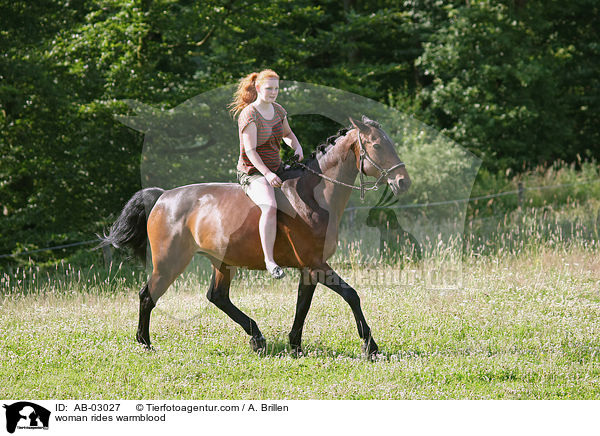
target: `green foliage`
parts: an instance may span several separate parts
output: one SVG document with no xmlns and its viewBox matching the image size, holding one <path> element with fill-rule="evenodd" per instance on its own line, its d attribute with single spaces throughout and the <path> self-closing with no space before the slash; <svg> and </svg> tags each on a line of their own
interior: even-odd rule
<svg viewBox="0 0 600 436">
<path fill-rule="evenodd" d="M 549 167 L 541 166 L 516 174 L 509 170 L 505 172 L 494 172 L 484 169 L 479 171 L 471 193 L 471 197 L 492 197 L 470 202 L 467 216 L 471 218 L 494 216 L 504 216 L 507 212 L 515 210 L 520 207 L 537 208 L 560 207 L 574 203 L 585 203 L 600 200 L 600 167 L 596 161 L 581 161 L 570 164 L 558 161 Z M 523 190 L 520 201 L 518 193 L 519 183 Z M 495 197 L 496 193 L 513 193 L 508 195 Z"/>
<path fill-rule="evenodd" d="M 599 51 L 597 26 L 599 7 L 594 0 L 577 0 L 566 5 L 557 1 L 469 1 L 407 0 L 400 2 L 380 0 L 314 1 L 179 0 L 0 0 L 0 215 L 0 254 L 91 239 L 141 184 L 140 159 L 144 136 L 116 120 L 117 115 L 134 115 L 124 100 L 135 100 L 161 110 L 174 108 L 195 96 L 235 82 L 245 74 L 267 67 L 275 69 L 284 79 L 330 86 L 384 102 L 430 124 L 484 159 L 484 166 L 492 175 L 510 168 L 519 171 L 559 159 L 576 163 L 576 157 L 597 158 L 600 141 L 596 114 L 600 111 L 598 67 Z M 225 166 L 219 181 L 229 177 L 238 143 L 233 138 L 232 154 L 220 157 L 203 148 L 205 134 L 175 139 L 177 148 L 194 150 L 187 160 L 170 162 L 171 171 L 193 175 L 199 158 Z M 290 120 L 307 153 L 337 130 L 334 122 L 320 116 L 297 115 Z M 51 261 L 55 255 L 45 253 L 39 260 Z"/>
<path fill-rule="evenodd" d="M 586 99 L 598 105 L 597 92 L 586 96 L 585 89 L 597 88 L 597 79 L 589 76 L 589 68 L 598 58 L 588 58 L 597 48 L 597 32 L 586 17 L 581 24 L 591 32 L 584 35 L 578 28 L 578 21 L 564 21 L 562 3 L 533 1 L 521 2 L 522 7 L 515 7 L 512 1 L 496 2 L 481 0 L 457 7 L 448 7 L 448 23 L 440 28 L 425 45 L 423 53 L 417 63 L 431 82 L 417 98 L 423 103 L 427 120 L 440 128 L 462 145 L 482 156 L 486 167 L 493 170 L 510 168 L 520 169 L 550 162 L 558 158 L 573 160 L 576 153 L 591 155 L 598 145 L 598 135 L 588 129 L 593 117 L 583 103 Z M 600 10 L 596 4 L 584 0 L 570 4 L 571 14 L 575 9 L 597 18 Z"/>
</svg>

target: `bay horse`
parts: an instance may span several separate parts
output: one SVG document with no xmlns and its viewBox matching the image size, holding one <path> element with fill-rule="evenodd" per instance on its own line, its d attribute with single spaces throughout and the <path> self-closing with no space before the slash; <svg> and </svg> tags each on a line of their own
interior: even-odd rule
<svg viewBox="0 0 600 436">
<path fill-rule="evenodd" d="M 201 253 L 211 261 L 213 271 L 207 298 L 243 328 L 249 337 L 253 351 L 265 350 L 266 341 L 255 321 L 233 304 L 229 295 L 230 284 L 237 267 L 264 271 L 265 267 L 258 229 L 260 210 L 244 192 L 238 183 L 202 183 L 184 186 L 165 191 L 159 188 L 146 188 L 133 195 L 111 227 L 109 234 L 102 237 L 101 245 L 112 245 L 118 248 L 129 247 L 145 261 L 147 240 L 151 248 L 152 274 L 140 291 L 139 321 L 136 340 L 147 347 L 151 344 L 149 330 L 151 312 L 159 299 L 190 262 L 195 253 Z M 365 352 L 370 357 L 379 351 L 363 314 L 357 292 L 340 277 L 327 263 L 337 247 L 339 225 L 357 176 L 361 172 L 361 189 L 364 176 L 377 177 L 377 185 L 386 182 L 396 197 L 408 189 L 411 182 L 404 164 L 397 155 L 393 142 L 378 123 L 363 116 L 362 121 L 350 119 L 351 126 L 328 139 L 329 144 L 299 168 L 284 172 L 281 189 L 276 189 L 278 208 L 274 258 L 279 266 L 301 269 L 295 316 L 288 338 L 293 354 L 300 354 L 302 330 L 317 284 L 321 283 L 340 295 L 350 305 Z"/>
</svg>

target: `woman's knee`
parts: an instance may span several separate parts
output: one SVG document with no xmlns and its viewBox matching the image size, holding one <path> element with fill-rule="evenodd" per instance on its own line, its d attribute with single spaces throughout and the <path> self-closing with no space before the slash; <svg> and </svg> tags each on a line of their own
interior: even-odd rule
<svg viewBox="0 0 600 436">
<path fill-rule="evenodd" d="M 252 182 L 249 189 L 249 195 L 253 202 L 259 206 L 263 212 L 267 211 L 271 209 L 276 209 L 277 205 L 275 195 L 274 188 L 267 183 L 265 179 L 260 179 Z"/>
<path fill-rule="evenodd" d="M 275 217 L 277 212 L 277 209 L 276 205 L 271 205 L 263 204 L 258 207 L 260 207 L 262 216 L 271 217 Z"/>
</svg>

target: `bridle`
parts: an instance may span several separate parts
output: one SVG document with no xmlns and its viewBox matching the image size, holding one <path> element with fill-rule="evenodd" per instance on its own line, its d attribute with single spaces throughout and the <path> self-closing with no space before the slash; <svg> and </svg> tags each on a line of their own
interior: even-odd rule
<svg viewBox="0 0 600 436">
<path fill-rule="evenodd" d="M 366 191 L 376 190 L 378 189 L 378 185 L 383 178 L 387 177 L 389 173 L 400 167 L 404 167 L 405 163 L 401 162 L 387 169 L 384 169 L 375 162 L 369 155 L 361 140 L 360 130 L 357 127 L 357 133 L 359 149 L 359 157 L 358 166 L 360 178 L 360 186 L 351 185 L 331 178 L 310 168 L 297 160 L 297 156 L 293 156 L 292 161 L 293 165 L 297 165 L 330 182 L 353 189 L 360 190 L 360 197 L 361 201 L 364 201 Z M 365 160 L 367 161 L 380 172 L 379 178 L 374 182 L 369 182 L 364 180 L 364 164 Z M 366 186 L 372 184 L 373 185 L 368 187 Z"/>
<path fill-rule="evenodd" d="M 389 173 L 400 167 L 404 167 L 405 163 L 401 161 L 397 164 L 387 169 L 384 169 L 377 164 L 368 154 L 366 149 L 363 145 L 361 139 L 360 131 L 357 127 L 357 133 L 359 148 L 359 167 L 360 187 L 357 188 L 361 190 L 360 199 L 364 202 L 365 190 L 378 190 L 377 186 L 383 178 L 387 177 Z M 372 188 L 365 188 L 366 183 L 372 183 L 370 182 L 365 182 L 364 179 L 365 174 L 364 171 L 364 161 L 366 160 L 380 172 L 380 176 L 373 184 Z"/>
</svg>

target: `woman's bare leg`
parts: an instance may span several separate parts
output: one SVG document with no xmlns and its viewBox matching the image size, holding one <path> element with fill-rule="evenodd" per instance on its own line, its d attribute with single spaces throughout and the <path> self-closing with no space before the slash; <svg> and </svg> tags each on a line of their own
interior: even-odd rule
<svg viewBox="0 0 600 436">
<path fill-rule="evenodd" d="M 253 181 L 250 185 L 247 191 L 248 195 L 252 200 L 256 204 L 261 208 L 261 216 L 259 222 L 259 233 L 267 270 L 271 272 L 277 265 L 274 260 L 273 255 L 273 251 L 277 228 L 276 220 L 277 212 L 277 208 L 274 189 L 264 178 L 260 178 Z"/>
</svg>

